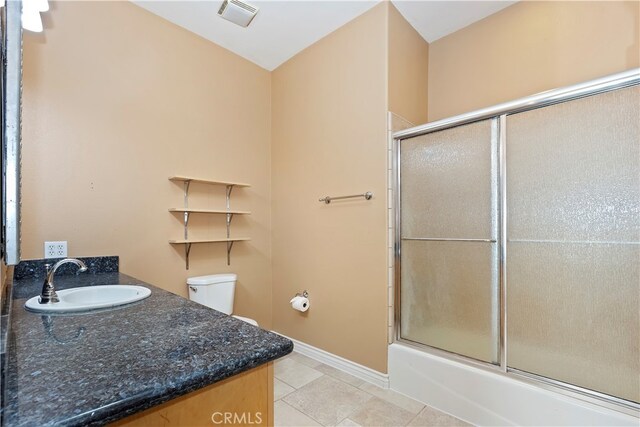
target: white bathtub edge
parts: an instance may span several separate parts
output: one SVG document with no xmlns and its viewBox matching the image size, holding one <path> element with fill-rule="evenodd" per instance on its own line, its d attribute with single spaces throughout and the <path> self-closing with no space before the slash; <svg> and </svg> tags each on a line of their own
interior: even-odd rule
<svg viewBox="0 0 640 427">
<path fill-rule="evenodd" d="M 500 425 L 539 426 L 543 425 L 566 426 L 640 426 L 640 420 L 636 417 L 612 410 L 520 381 L 514 378 L 499 374 L 427 353 L 405 345 L 394 343 L 389 346 L 388 357 L 390 388 L 442 411 L 475 425 Z"/>
</svg>

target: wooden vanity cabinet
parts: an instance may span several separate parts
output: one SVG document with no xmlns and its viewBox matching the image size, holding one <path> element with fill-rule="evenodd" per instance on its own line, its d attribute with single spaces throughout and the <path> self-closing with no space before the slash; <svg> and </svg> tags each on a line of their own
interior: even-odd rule
<svg viewBox="0 0 640 427">
<path fill-rule="evenodd" d="M 226 426 L 273 426 L 273 363 L 271 362 L 164 403 L 110 424 L 113 427 L 155 427 Z"/>
</svg>

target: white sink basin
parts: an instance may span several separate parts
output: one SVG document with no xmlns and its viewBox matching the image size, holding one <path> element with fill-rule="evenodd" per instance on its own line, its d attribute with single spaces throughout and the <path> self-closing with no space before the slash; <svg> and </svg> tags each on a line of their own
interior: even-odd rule
<svg viewBox="0 0 640 427">
<path fill-rule="evenodd" d="M 25 308 L 30 311 L 51 313 L 60 312 L 72 312 L 87 311 L 118 306 L 138 301 L 148 297 L 151 293 L 150 289 L 142 286 L 132 285 L 101 285 L 97 286 L 93 286 L 74 288 L 56 291 L 60 301 L 52 304 L 39 304 L 39 296 L 31 297 L 25 304 Z"/>
</svg>

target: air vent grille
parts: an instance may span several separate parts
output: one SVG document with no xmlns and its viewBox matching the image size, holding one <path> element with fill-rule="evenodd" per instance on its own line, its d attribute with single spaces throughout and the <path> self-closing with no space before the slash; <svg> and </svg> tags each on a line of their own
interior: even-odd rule
<svg viewBox="0 0 640 427">
<path fill-rule="evenodd" d="M 258 8 L 245 3 L 239 0 L 225 0 L 217 13 L 223 18 L 240 26 L 247 27 L 251 22 L 257 13 L 258 12 Z"/>
</svg>

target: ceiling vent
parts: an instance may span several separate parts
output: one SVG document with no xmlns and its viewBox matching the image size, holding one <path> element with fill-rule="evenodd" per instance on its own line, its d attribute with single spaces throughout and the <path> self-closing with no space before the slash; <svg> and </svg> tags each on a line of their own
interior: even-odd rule
<svg viewBox="0 0 640 427">
<path fill-rule="evenodd" d="M 251 23 L 258 11 L 258 8 L 238 0 L 224 0 L 218 12 L 221 17 L 227 20 L 243 27 L 247 27 Z"/>
</svg>

